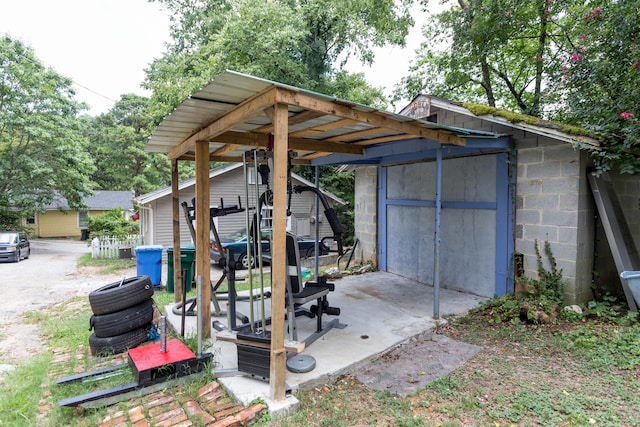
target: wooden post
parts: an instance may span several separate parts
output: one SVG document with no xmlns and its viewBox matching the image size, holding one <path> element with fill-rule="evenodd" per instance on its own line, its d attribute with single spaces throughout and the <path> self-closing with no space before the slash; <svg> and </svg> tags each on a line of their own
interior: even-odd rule
<svg viewBox="0 0 640 427">
<path fill-rule="evenodd" d="M 178 159 L 171 159 L 171 177 L 172 199 L 172 215 L 173 245 L 174 249 L 173 256 L 173 264 L 174 268 L 173 272 L 174 294 L 174 301 L 178 302 L 182 301 L 182 289 L 181 285 L 182 281 L 180 244 L 180 215 L 179 188 L 178 183 L 179 178 Z"/>
<path fill-rule="evenodd" d="M 274 171 L 273 186 L 274 192 L 273 215 L 273 238 L 272 247 L 279 250 L 272 250 L 272 259 L 271 268 L 272 276 L 271 293 L 271 312 L 272 316 L 271 331 L 270 386 L 270 397 L 275 401 L 284 400 L 286 384 L 286 352 L 284 344 L 285 316 L 286 262 L 286 220 L 287 198 L 288 152 L 288 107 L 284 104 L 276 104 L 274 115 Z"/>
<path fill-rule="evenodd" d="M 195 205 L 196 225 L 196 279 L 200 274 L 202 278 L 201 286 L 202 304 L 201 328 L 204 339 L 211 337 L 211 300 L 210 277 L 210 254 L 209 250 L 210 238 L 210 191 L 209 168 L 209 143 L 205 141 L 197 141 L 195 153 L 196 173 L 196 201 Z"/>
</svg>

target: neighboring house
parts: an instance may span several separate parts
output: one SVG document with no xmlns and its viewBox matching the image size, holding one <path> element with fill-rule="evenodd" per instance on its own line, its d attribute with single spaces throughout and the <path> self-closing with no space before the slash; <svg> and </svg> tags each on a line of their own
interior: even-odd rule
<svg viewBox="0 0 640 427">
<path fill-rule="evenodd" d="M 172 205 L 171 186 L 143 195 L 136 198 L 139 208 L 142 233 L 145 244 L 161 245 L 165 247 L 173 245 L 172 214 Z M 255 210 L 256 190 L 252 178 L 249 178 L 249 202 L 246 202 L 244 170 L 242 163 L 230 163 L 210 171 L 210 202 L 212 207 L 238 205 L 240 199 L 242 208 L 251 207 L 251 215 Z M 291 215 L 287 220 L 287 229 L 298 236 L 315 236 L 315 194 L 311 192 L 303 192 L 299 194 L 293 194 L 291 198 Z M 245 212 L 213 218 L 220 236 L 225 236 L 246 226 Z M 186 202 L 190 207 L 195 194 L 195 179 L 190 179 L 179 183 L 179 203 Z M 193 243 L 181 205 L 179 218 L 181 244 Z M 334 235 L 323 213 L 324 209 L 320 204 L 320 238 Z M 329 192 L 322 191 L 330 206 L 347 203 Z M 292 174 L 292 185 L 314 186 L 314 184 L 295 174 Z M 267 188 L 263 185 L 259 185 L 259 195 Z M 263 211 L 263 217 L 269 217 L 268 211 Z"/>
<path fill-rule="evenodd" d="M 45 213 L 37 212 L 34 217 L 25 219 L 26 225 L 34 229 L 37 236 L 42 238 L 61 237 L 80 238 L 85 236 L 87 217 L 91 215 L 98 215 L 115 208 L 122 209 L 126 217 L 133 215 L 133 191 L 95 191 L 93 195 L 87 197 L 82 201 L 88 208 L 79 210 L 73 210 L 69 208 L 67 201 L 62 198 L 49 205 L 45 206 Z"/>
<path fill-rule="evenodd" d="M 572 135 L 547 122 L 528 124 L 489 114 L 477 116 L 461 104 L 430 96 L 418 95 L 400 113 L 448 126 L 503 135 L 511 139 L 512 149 L 486 146 L 481 152 L 466 152 L 456 147 L 444 147 L 442 151 L 442 191 L 438 196 L 435 191 L 436 167 L 435 152 L 417 151 L 385 158 L 370 166 L 356 166 L 355 233 L 360 242 L 358 256 L 375 261 L 381 269 L 429 284 L 433 283 L 434 259 L 435 199 L 442 198 L 442 213 L 439 276 L 442 287 L 463 290 L 487 297 L 513 291 L 514 254 L 521 253 L 524 259 L 524 275 L 537 278 L 536 240 L 543 255 L 543 244 L 547 240 L 566 281 L 565 294 L 567 303 L 579 303 L 593 299 L 594 264 L 601 273 L 609 269 L 607 277 L 598 279 L 620 285 L 606 241 L 596 219 L 597 214 L 586 174 L 592 164 L 588 154 L 573 147 L 574 142 L 589 142 L 588 138 Z M 640 246 L 640 176 L 620 175 L 613 170 L 610 175 L 636 244 Z"/>
</svg>

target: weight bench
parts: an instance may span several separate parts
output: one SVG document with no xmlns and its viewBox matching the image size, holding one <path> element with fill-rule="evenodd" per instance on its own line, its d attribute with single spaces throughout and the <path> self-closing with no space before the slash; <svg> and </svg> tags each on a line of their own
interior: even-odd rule
<svg viewBox="0 0 640 427">
<path fill-rule="evenodd" d="M 299 250 L 297 239 L 293 234 L 287 233 L 286 240 L 287 275 L 286 279 L 287 293 L 287 317 L 289 325 L 291 339 L 297 342 L 297 334 L 295 318 L 303 315 L 312 318 L 317 317 L 316 331 L 304 340 L 305 345 L 309 345 L 323 335 L 332 328 L 339 325 L 339 320 L 335 319 L 323 326 L 322 320 L 323 314 L 334 315 L 340 315 L 340 309 L 336 307 L 330 307 L 326 296 L 335 289 L 335 284 L 325 282 L 326 278 L 322 277 L 316 282 L 308 282 L 303 284 L 301 270 Z M 313 301 L 317 302 L 308 309 L 303 306 Z"/>
</svg>

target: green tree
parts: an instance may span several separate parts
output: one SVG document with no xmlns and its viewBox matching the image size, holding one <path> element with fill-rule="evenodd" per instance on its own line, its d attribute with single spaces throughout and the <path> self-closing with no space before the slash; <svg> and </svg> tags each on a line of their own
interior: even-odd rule
<svg viewBox="0 0 640 427">
<path fill-rule="evenodd" d="M 31 215 L 60 196 L 64 197 L 71 208 L 83 208 L 83 197 L 91 192 L 90 176 L 94 169 L 90 156 L 82 149 L 87 144 L 77 115 L 86 107 L 73 99 L 75 95 L 71 80 L 45 68 L 28 46 L 6 35 L 0 37 L 0 176 L 0 223 L 14 223 L 18 218 Z"/>
<path fill-rule="evenodd" d="M 562 80 L 568 91 L 565 120 L 581 124 L 599 135 L 603 149 L 599 149 L 586 145 L 582 148 L 590 151 L 600 171 L 609 170 L 615 163 L 623 173 L 640 174 L 640 27 L 638 18 L 640 14 L 640 1 L 599 0 L 585 2 L 575 8 L 573 26 L 569 28 L 574 42 L 570 51 L 564 57 Z"/>
<path fill-rule="evenodd" d="M 389 43 L 402 45 L 412 21 L 409 11 L 411 0 L 355 0 L 347 2 L 340 0 L 322 0 L 306 1 L 274 0 L 263 2 L 248 0 L 227 1 L 221 0 L 159 0 L 172 14 L 172 39 L 167 54 L 150 65 L 144 85 L 153 91 L 154 115 L 158 121 L 188 96 L 202 87 L 226 68 L 344 98 L 348 95 L 351 101 L 373 103 L 380 105 L 387 104 L 380 90 L 368 87 L 361 75 L 350 76 L 340 69 L 345 61 L 352 55 L 367 63 L 373 60 L 372 48 Z M 362 99 L 352 98 L 362 95 Z"/>
<path fill-rule="evenodd" d="M 544 109 L 554 107 L 562 93 L 557 92 L 552 76 L 558 75 L 561 65 L 559 60 L 570 41 L 565 31 L 564 22 L 573 0 L 457 0 L 450 8 L 431 17 L 423 29 L 424 40 L 410 69 L 410 74 L 403 79 L 396 96 L 413 96 L 417 93 L 424 92 L 438 96 L 476 102 L 540 117 L 552 113 Z"/>
<path fill-rule="evenodd" d="M 147 111 L 148 98 L 133 94 L 122 95 L 109 112 L 96 117 L 87 118 L 86 126 L 90 141 L 87 148 L 95 163 L 96 169 L 92 176 L 98 189 L 109 190 L 132 190 L 139 195 L 170 184 L 170 165 L 165 155 L 145 152 L 146 142 L 151 132 L 153 121 Z"/>
</svg>

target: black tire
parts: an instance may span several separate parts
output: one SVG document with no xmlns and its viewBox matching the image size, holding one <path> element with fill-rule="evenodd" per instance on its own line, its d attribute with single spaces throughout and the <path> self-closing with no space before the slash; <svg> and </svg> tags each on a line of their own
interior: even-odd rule
<svg viewBox="0 0 640 427">
<path fill-rule="evenodd" d="M 102 315 L 119 312 L 125 309 L 136 305 L 151 298 L 154 292 L 149 276 L 135 276 L 122 281 L 114 282 L 99 288 L 93 291 L 89 294 L 89 300 L 92 310 L 95 315 Z"/>
<path fill-rule="evenodd" d="M 139 304 L 121 311 L 104 315 L 95 315 L 91 317 L 90 324 L 97 338 L 105 338 L 123 334 L 134 330 L 146 325 L 150 324 L 153 319 L 154 309 L 154 302 L 152 298 Z"/>
<path fill-rule="evenodd" d="M 147 325 L 143 327 L 120 335 L 104 338 L 96 337 L 95 333 L 90 335 L 89 340 L 90 351 L 92 355 L 101 356 L 106 356 L 123 352 L 128 349 L 133 348 L 147 341 L 148 339 L 149 326 Z"/>
</svg>

